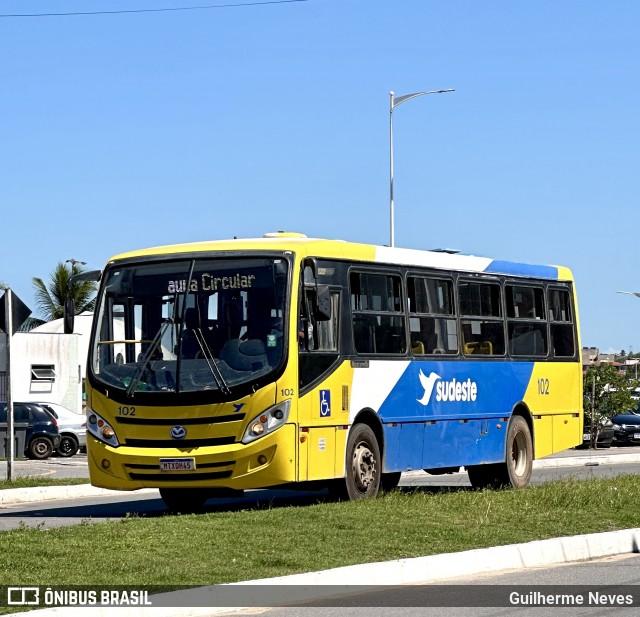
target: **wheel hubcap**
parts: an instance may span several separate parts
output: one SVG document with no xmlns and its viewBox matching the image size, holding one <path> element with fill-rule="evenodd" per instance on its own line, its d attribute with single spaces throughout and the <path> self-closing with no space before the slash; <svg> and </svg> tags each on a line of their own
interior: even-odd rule
<svg viewBox="0 0 640 617">
<path fill-rule="evenodd" d="M 526 440 L 525 435 L 521 432 L 516 434 L 513 442 L 512 451 L 512 466 L 514 473 L 518 476 L 522 476 L 525 472 L 527 463 L 526 448 Z"/>
<path fill-rule="evenodd" d="M 353 458 L 353 474 L 356 486 L 360 492 L 366 492 L 369 487 L 374 481 L 376 473 L 376 463 L 374 455 L 366 443 L 362 442 L 355 447 Z"/>
</svg>

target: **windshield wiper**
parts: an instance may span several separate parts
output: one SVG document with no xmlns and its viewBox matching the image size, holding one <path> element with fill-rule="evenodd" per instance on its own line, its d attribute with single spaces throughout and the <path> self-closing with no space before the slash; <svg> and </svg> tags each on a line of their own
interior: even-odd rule
<svg viewBox="0 0 640 617">
<path fill-rule="evenodd" d="M 217 361 L 209 347 L 200 328 L 195 328 L 193 331 L 197 342 L 207 363 L 208 367 L 221 391 L 225 394 L 230 394 L 231 392 L 219 368 Z"/>
<path fill-rule="evenodd" d="M 173 320 L 170 318 L 164 318 L 161 326 L 155 336 L 152 340 L 147 350 L 141 360 L 132 380 L 127 389 L 126 393 L 128 397 L 132 397 L 152 357 L 160 343 L 168 326 L 172 324 Z"/>
</svg>

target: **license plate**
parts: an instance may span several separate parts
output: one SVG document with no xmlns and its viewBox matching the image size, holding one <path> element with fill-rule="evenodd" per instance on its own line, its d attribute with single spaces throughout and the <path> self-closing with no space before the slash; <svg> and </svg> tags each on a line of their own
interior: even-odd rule
<svg viewBox="0 0 640 617">
<path fill-rule="evenodd" d="M 590 441 L 591 437 L 590 433 L 584 433 L 583 436 L 583 441 Z"/>
<path fill-rule="evenodd" d="M 196 469 L 195 460 L 194 458 L 177 458 L 173 459 L 160 459 L 160 471 L 171 471 L 176 472 L 189 471 L 193 471 Z"/>
<path fill-rule="evenodd" d="M 633 435 L 633 439 L 637 439 L 640 440 L 640 433 L 634 433 Z"/>
</svg>

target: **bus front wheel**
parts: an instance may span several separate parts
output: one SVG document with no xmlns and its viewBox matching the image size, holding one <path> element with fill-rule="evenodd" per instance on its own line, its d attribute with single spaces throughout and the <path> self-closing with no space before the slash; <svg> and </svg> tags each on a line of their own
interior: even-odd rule
<svg viewBox="0 0 640 617">
<path fill-rule="evenodd" d="M 208 498 L 208 494 L 205 490 L 197 489 L 184 489 L 160 488 L 160 495 L 167 508 L 172 512 L 185 514 L 201 512 L 204 510 L 204 506 Z"/>
<path fill-rule="evenodd" d="M 347 443 L 346 468 L 345 486 L 347 495 L 350 500 L 375 497 L 380 489 L 381 477 L 381 462 L 379 446 L 373 430 L 367 424 L 358 424 L 352 430 Z"/>
</svg>

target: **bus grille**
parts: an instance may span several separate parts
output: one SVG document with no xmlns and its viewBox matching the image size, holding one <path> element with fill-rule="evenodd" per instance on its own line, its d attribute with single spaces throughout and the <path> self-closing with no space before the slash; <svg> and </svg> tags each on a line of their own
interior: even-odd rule
<svg viewBox="0 0 640 617">
<path fill-rule="evenodd" d="M 140 439 L 125 439 L 124 445 L 133 447 L 146 448 L 168 448 L 187 449 L 199 447 L 226 445 L 235 443 L 235 436 L 223 437 L 179 440 L 171 439 L 156 440 Z"/>
<path fill-rule="evenodd" d="M 141 425 L 149 425 L 154 426 L 165 425 L 169 426 L 178 425 L 204 425 L 242 421 L 245 417 L 245 413 L 239 414 L 205 417 L 181 418 L 169 418 L 165 417 L 157 418 L 130 416 L 118 416 L 114 419 L 118 424 Z"/>
</svg>

